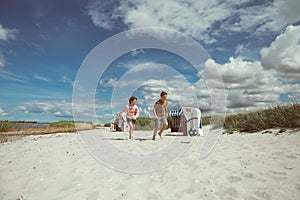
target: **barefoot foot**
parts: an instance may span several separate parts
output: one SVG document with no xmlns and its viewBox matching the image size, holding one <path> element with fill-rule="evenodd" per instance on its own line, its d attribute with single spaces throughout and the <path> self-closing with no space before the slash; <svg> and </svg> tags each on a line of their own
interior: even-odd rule
<svg viewBox="0 0 300 200">
<path fill-rule="evenodd" d="M 158 135 L 159 135 L 161 139 L 163 139 L 162 134 L 162 132 L 159 132 Z"/>
</svg>

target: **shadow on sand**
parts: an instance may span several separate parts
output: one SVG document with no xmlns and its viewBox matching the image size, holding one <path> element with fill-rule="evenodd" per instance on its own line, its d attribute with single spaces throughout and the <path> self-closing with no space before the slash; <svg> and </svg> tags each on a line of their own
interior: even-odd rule
<svg viewBox="0 0 300 200">
<path fill-rule="evenodd" d="M 123 141 L 128 140 L 130 139 L 125 138 L 101 138 L 104 140 L 125 140 Z M 131 140 L 147 141 L 150 141 L 152 139 L 150 138 L 135 138 Z"/>
</svg>

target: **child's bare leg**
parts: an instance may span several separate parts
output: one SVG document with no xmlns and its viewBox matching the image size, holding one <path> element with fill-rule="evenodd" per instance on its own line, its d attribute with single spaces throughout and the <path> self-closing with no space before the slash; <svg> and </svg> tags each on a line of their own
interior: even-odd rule
<svg viewBox="0 0 300 200">
<path fill-rule="evenodd" d="M 159 127 L 156 126 L 153 134 L 152 140 L 155 140 L 156 135 L 159 128 Z"/>
<path fill-rule="evenodd" d="M 135 124 L 133 124 L 132 127 L 131 138 L 133 134 L 133 132 L 135 129 Z"/>
<path fill-rule="evenodd" d="M 129 139 L 132 139 L 132 134 L 134 129 L 134 125 L 130 122 L 129 124 L 130 128 L 129 133 Z"/>
<path fill-rule="evenodd" d="M 162 134 L 164 130 L 168 127 L 168 122 L 165 122 L 163 125 L 163 126 L 159 132 L 158 134 L 162 140 Z"/>
<path fill-rule="evenodd" d="M 160 125 L 160 123 L 158 119 L 155 119 L 155 127 L 153 135 L 152 140 L 155 140 L 157 132 L 158 132 Z"/>
</svg>

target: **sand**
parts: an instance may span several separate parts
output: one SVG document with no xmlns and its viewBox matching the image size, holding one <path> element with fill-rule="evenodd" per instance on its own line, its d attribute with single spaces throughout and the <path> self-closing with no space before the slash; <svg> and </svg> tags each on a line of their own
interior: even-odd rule
<svg viewBox="0 0 300 200">
<path fill-rule="evenodd" d="M 163 140 L 150 141 L 151 132 L 134 132 L 135 139 L 131 141 L 127 140 L 127 136 L 122 133 L 112 133 L 105 129 L 97 129 L 89 131 L 83 131 L 78 134 L 67 133 L 39 136 L 28 136 L 16 141 L 0 144 L 0 199 L 7 200 L 26 199 L 31 200 L 49 199 L 53 200 L 70 199 L 104 200 L 115 199 L 159 199 L 183 199 L 187 200 L 202 199 L 285 199 L 300 199 L 300 175 L 299 171 L 300 163 L 300 133 L 291 131 L 276 135 L 279 130 L 272 130 L 272 133 L 265 134 L 259 133 L 223 135 L 223 130 L 216 130 L 220 135 L 214 148 L 206 158 L 200 159 L 199 150 L 206 136 L 194 137 L 185 137 L 165 136 Z M 117 149 L 116 153 L 125 152 L 138 156 L 143 155 L 147 157 L 155 152 L 162 152 L 163 157 L 158 160 L 148 160 L 150 166 L 141 166 L 138 160 L 134 163 L 135 167 L 121 166 L 113 170 L 109 164 L 100 162 L 93 152 L 98 152 L 97 148 L 82 142 L 82 136 L 93 136 L 89 142 L 97 144 L 99 140 L 105 140 Z M 164 154 L 164 150 L 175 144 L 176 147 L 185 149 L 182 155 Z M 142 173 L 129 173 L 125 170 L 143 170 L 152 168 L 152 172 Z M 173 157 L 177 159 L 166 162 L 167 157 Z M 108 152 L 112 159 L 116 158 Z M 118 164 L 119 160 L 111 163 Z M 125 158 L 121 163 L 126 163 Z M 207 127 L 205 133 L 209 132 Z"/>
</svg>

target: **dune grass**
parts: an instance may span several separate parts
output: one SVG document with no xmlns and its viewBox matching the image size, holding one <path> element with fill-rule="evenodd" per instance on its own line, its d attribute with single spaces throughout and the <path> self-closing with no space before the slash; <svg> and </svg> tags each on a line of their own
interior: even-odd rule
<svg viewBox="0 0 300 200">
<path fill-rule="evenodd" d="M 154 129 L 154 120 L 152 118 L 146 117 L 141 117 L 137 118 L 136 122 L 136 126 L 135 128 L 136 130 L 140 130 L 149 131 Z"/>
<path fill-rule="evenodd" d="M 21 137 L 31 135 L 43 135 L 47 134 L 64 133 L 74 133 L 80 130 L 89 130 L 95 128 L 92 122 L 84 122 L 64 121 L 60 121 L 52 123 L 47 127 L 45 128 L 33 128 L 25 127 L 27 126 L 14 128 L 13 129 L 12 122 L 2 121 L 0 121 L 0 143 L 8 142 Z"/>
<path fill-rule="evenodd" d="M 7 132 L 11 130 L 12 126 L 11 122 L 5 121 L 0 121 L 0 132 Z"/>
<path fill-rule="evenodd" d="M 300 104 L 295 103 L 287 106 L 279 106 L 272 108 L 254 112 L 242 114 L 237 114 L 226 116 L 224 126 L 228 133 L 229 132 L 237 131 L 242 132 L 256 132 L 261 131 L 272 128 L 279 128 L 282 133 L 286 129 L 291 129 L 300 128 Z"/>
<path fill-rule="evenodd" d="M 9 142 L 10 140 L 11 139 L 7 136 L 0 135 L 0 143 Z"/>
<path fill-rule="evenodd" d="M 150 131 L 154 130 L 155 126 L 155 120 L 153 118 L 147 117 L 139 117 L 138 119 L 137 117 L 136 125 L 135 129 L 137 130 L 146 131 Z M 171 117 L 169 117 L 167 118 L 168 124 L 168 128 L 170 128 L 171 122 Z"/>
</svg>

